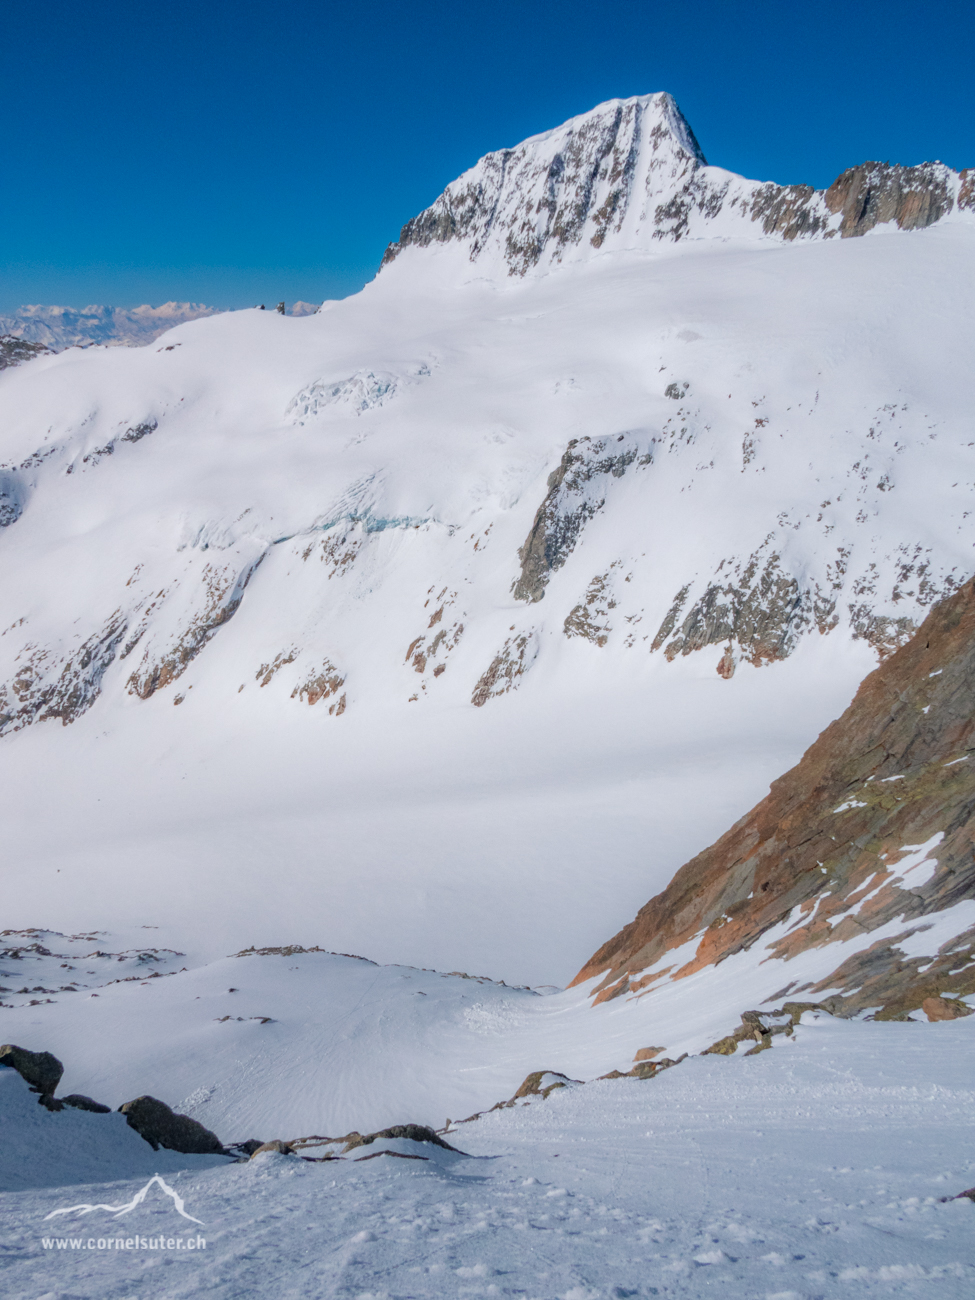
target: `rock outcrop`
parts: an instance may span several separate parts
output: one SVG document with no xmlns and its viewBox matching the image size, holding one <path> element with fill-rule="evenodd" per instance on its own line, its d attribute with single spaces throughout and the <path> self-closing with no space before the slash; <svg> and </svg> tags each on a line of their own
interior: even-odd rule
<svg viewBox="0 0 975 1300">
<path fill-rule="evenodd" d="M 970 293 L 941 294 L 957 263 L 947 241 L 898 239 L 857 249 L 771 250 L 783 274 L 727 272 L 742 250 L 708 260 L 702 296 L 663 286 L 686 262 L 641 256 L 662 241 L 830 239 L 975 218 L 975 172 L 871 163 L 845 171 L 827 190 L 751 182 L 711 166 L 669 95 L 615 101 L 479 163 L 406 228 L 386 260 L 401 257 L 360 304 L 332 304 L 320 320 L 296 325 L 264 312 L 199 323 L 137 355 L 97 350 L 45 360 L 0 377 L 0 539 L 7 552 L 0 585 L 0 737 L 50 719 L 72 724 L 108 693 L 155 712 L 164 701 L 224 717 L 225 665 L 240 664 L 241 708 L 290 698 L 293 710 L 338 718 L 374 694 L 481 706 L 555 666 L 564 652 L 602 672 L 620 649 L 685 657 L 702 650 L 721 676 L 788 657 L 799 644 L 836 628 L 888 654 L 912 634 L 932 604 L 964 579 L 975 531 L 974 486 L 955 471 L 969 453 L 964 359 L 951 348 L 971 331 Z M 582 309 L 589 295 L 571 275 L 525 287 L 524 315 L 503 295 L 448 310 L 454 289 L 422 261 L 431 318 L 397 314 L 406 266 L 450 245 L 442 263 L 495 285 L 560 262 L 615 255 L 591 275 L 610 291 L 608 316 Z M 0 351 L 16 361 L 81 332 L 122 327 L 111 310 L 36 309 Z M 207 312 L 196 304 L 130 312 L 132 326 L 151 331 Z M 914 308 L 927 313 L 928 363 L 907 383 Z M 748 303 L 724 379 L 721 322 Z M 509 594 L 533 607 L 531 619 L 494 616 Z M 369 314 L 390 312 L 390 351 L 379 347 Z M 878 294 L 844 293 L 853 263 Z M 318 335 L 306 366 L 283 340 Z M 848 338 L 823 369 L 818 339 Z M 332 328 L 352 349 L 332 370 Z M 464 389 L 464 418 L 455 428 L 451 393 Z M 567 348 L 562 311 L 578 312 Z M 476 347 L 446 345 L 455 328 Z M 922 278 L 902 279 L 901 258 Z"/>
<path fill-rule="evenodd" d="M 538 1096 L 546 1100 L 551 1092 L 577 1082 L 562 1073 L 542 1070 L 530 1073 L 525 1079 L 513 1095 L 509 1104 L 528 1097 Z"/>
<path fill-rule="evenodd" d="M 389 1140 L 402 1139 L 424 1143 L 428 1143 L 456 1153 L 457 1149 L 448 1143 L 433 1130 L 427 1126 L 413 1124 L 393 1125 L 386 1129 L 363 1135 L 357 1132 L 347 1135 L 342 1153 L 346 1153 L 364 1146 L 371 1145 L 378 1140 Z"/>
<path fill-rule="evenodd" d="M 111 1112 L 111 1108 L 83 1094 L 71 1094 L 63 1098 L 59 1099 L 63 1105 L 93 1113 L 106 1114 Z"/>
<path fill-rule="evenodd" d="M 288 1143 L 278 1138 L 270 1141 L 258 1144 L 247 1152 L 249 1159 L 253 1159 L 260 1154 L 273 1153 L 293 1156 L 295 1153 L 293 1147 Z M 241 1149 L 245 1149 L 251 1146 L 250 1142 L 241 1145 Z"/>
<path fill-rule="evenodd" d="M 0 1047 L 0 1067 L 6 1067 L 15 1069 L 34 1091 L 40 1094 L 40 1100 L 46 1104 L 52 1098 L 63 1074 L 64 1067 L 58 1058 L 48 1052 L 35 1052 L 10 1044 L 5 1044 Z"/>
<path fill-rule="evenodd" d="M 9 334 L 2 334 L 0 338 L 0 370 L 21 364 L 45 353 L 49 353 L 51 349 L 39 342 L 35 342 Z"/>
<path fill-rule="evenodd" d="M 786 985 L 778 994 L 813 998 L 829 991 L 820 1004 L 834 1015 L 852 1015 L 871 1007 L 878 1018 L 901 1018 L 925 1006 L 931 1019 L 959 1013 L 942 995 L 948 990 L 958 999 L 975 991 L 975 789 L 975 585 L 969 583 L 934 608 L 914 637 L 864 680 L 850 708 L 824 731 L 795 768 L 773 783 L 769 796 L 713 845 L 680 869 L 668 886 L 588 961 L 574 983 L 598 977 L 597 1001 L 644 990 L 718 964 L 764 940 L 762 958 L 770 978 Z M 822 950 L 823 977 L 798 988 L 789 979 L 787 962 L 814 949 Z M 937 939 L 922 938 L 938 921 Z M 683 946 L 682 958 L 667 965 L 668 958 Z M 910 956 L 901 947 L 911 938 Z"/>
<path fill-rule="evenodd" d="M 518 552 L 522 570 L 511 589 L 516 599 L 535 602 L 542 600 L 551 574 L 562 567 L 575 547 L 586 524 L 605 506 L 608 483 L 611 478 L 621 479 L 632 464 L 647 465 L 652 462 L 652 450 L 631 435 L 621 433 L 611 438 L 593 439 L 586 437 L 570 441 L 558 467 L 548 477 L 546 495 L 538 509 L 527 539 Z"/>
<path fill-rule="evenodd" d="M 225 1154 L 225 1148 L 218 1138 L 201 1124 L 190 1117 L 173 1112 L 169 1106 L 150 1095 L 144 1095 L 122 1105 L 119 1109 L 126 1117 L 127 1123 L 157 1150 L 161 1147 L 187 1154 Z"/>
</svg>

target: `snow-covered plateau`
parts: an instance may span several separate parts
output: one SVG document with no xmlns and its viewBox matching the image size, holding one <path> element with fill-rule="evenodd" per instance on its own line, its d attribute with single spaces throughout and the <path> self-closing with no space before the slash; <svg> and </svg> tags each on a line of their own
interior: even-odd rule
<svg viewBox="0 0 975 1300">
<path fill-rule="evenodd" d="M 507 1295 L 566 1300 L 629 1296 L 970 1296 L 975 1278 L 973 1202 L 946 1199 L 974 1185 L 970 945 L 975 920 L 968 833 L 969 590 L 975 567 L 975 177 L 937 165 L 852 167 L 826 191 L 748 181 L 709 165 L 670 96 L 614 102 L 479 163 L 406 227 L 363 292 L 302 317 L 252 309 L 189 319 L 144 345 L 15 352 L 0 376 L 0 777 L 3 859 L 0 1040 L 64 1063 L 58 1095 L 85 1094 L 114 1113 L 41 1107 L 16 1069 L 0 1069 L 3 1294 L 20 1298 Z M 154 1149 L 116 1108 L 148 1093 L 235 1145 L 247 1139 L 318 1142 L 249 1160 Z M 698 860 L 708 903 L 669 907 L 667 940 L 645 928 Z M 766 837 L 760 883 L 749 828 L 785 801 L 791 822 L 781 853 Z M 849 869 L 807 846 L 826 816 L 847 819 Z M 400 1135 L 345 1150 L 338 1136 L 423 1124 L 455 1148 Z M 888 1002 L 891 978 L 933 970 L 925 1006 Z M 871 988 L 882 949 L 887 993 L 842 1009 L 840 993 Z M 841 793 L 817 776 L 836 752 L 851 766 Z M 791 903 L 792 844 L 803 844 L 803 896 Z M 883 749 L 888 707 L 900 749 Z"/>
</svg>

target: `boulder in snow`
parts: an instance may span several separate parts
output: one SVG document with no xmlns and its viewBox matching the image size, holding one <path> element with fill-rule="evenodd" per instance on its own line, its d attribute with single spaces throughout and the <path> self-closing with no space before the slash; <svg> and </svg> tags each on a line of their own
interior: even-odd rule
<svg viewBox="0 0 975 1300">
<path fill-rule="evenodd" d="M 279 1139 L 275 1139 L 259 1145 L 250 1152 L 250 1159 L 254 1159 L 258 1155 L 265 1153 L 272 1152 L 287 1155 L 294 1155 L 294 1150 L 290 1144 Z"/>
<path fill-rule="evenodd" d="M 921 1009 L 925 1014 L 929 1022 L 951 1020 L 972 1014 L 972 1008 L 959 999 L 941 996 L 929 996 L 922 1001 Z"/>
<path fill-rule="evenodd" d="M 430 1127 L 414 1124 L 396 1125 L 386 1129 L 365 1135 L 355 1132 L 348 1134 L 343 1154 L 359 1147 L 372 1144 L 378 1139 L 392 1140 L 401 1139 L 417 1142 L 426 1142 L 453 1152 L 458 1150 L 446 1142 Z"/>
<path fill-rule="evenodd" d="M 111 1107 L 98 1102 L 83 1094 L 72 1094 L 59 1100 L 62 1104 L 73 1108 L 90 1112 L 104 1114 L 111 1113 Z"/>
<path fill-rule="evenodd" d="M 41 1099 L 51 1098 L 62 1076 L 64 1067 L 54 1055 L 48 1052 L 33 1052 L 11 1044 L 0 1045 L 0 1065 L 15 1069 L 25 1080 L 33 1090 L 41 1094 Z"/>
<path fill-rule="evenodd" d="M 128 1124 L 157 1150 L 161 1147 L 187 1154 L 223 1154 L 225 1150 L 222 1143 L 214 1134 L 192 1118 L 173 1112 L 169 1106 L 154 1097 L 144 1095 L 122 1105 L 119 1109 L 126 1117 Z"/>
</svg>

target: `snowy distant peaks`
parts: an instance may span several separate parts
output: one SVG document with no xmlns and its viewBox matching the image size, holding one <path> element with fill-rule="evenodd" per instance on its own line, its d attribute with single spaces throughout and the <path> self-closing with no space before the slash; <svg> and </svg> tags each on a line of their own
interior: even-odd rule
<svg viewBox="0 0 975 1300">
<path fill-rule="evenodd" d="M 433 205 L 408 222 L 382 259 L 385 267 L 404 249 L 458 241 L 467 245 L 470 258 L 483 272 L 518 276 L 565 261 L 585 260 L 601 249 L 652 248 L 654 241 L 675 242 L 683 238 L 721 237 L 794 239 L 862 235 L 877 225 L 893 222 L 901 229 L 923 228 L 957 210 L 975 211 L 975 189 L 970 171 L 958 174 L 938 163 L 906 168 L 871 162 L 845 171 L 827 191 L 750 181 L 708 164 L 691 128 L 669 93 L 609 101 L 517 146 L 488 154 L 444 191 Z"/>
<path fill-rule="evenodd" d="M 13 315 L 0 316 L 0 334 L 56 351 L 75 346 L 107 345 L 144 346 L 179 324 L 220 313 L 224 309 L 198 303 L 170 301 L 157 307 L 145 304 L 130 309 L 103 305 L 93 305 L 78 309 L 64 306 L 24 305 Z M 306 316 L 318 311 L 318 304 L 297 301 L 287 313 L 293 316 Z"/>
<path fill-rule="evenodd" d="M 0 316 L 0 332 L 57 350 L 73 346 L 87 346 L 93 344 L 147 345 L 167 330 L 187 321 L 215 314 L 221 309 L 196 303 L 170 301 L 158 307 L 142 305 L 129 309 L 103 305 L 93 305 L 80 309 L 62 306 L 26 305 L 10 316 Z"/>
</svg>

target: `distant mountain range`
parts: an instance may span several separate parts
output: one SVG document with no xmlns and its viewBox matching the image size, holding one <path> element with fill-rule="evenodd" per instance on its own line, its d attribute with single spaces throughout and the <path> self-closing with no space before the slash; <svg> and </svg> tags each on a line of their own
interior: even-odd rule
<svg viewBox="0 0 975 1300">
<path fill-rule="evenodd" d="M 56 351 L 75 346 L 106 345 L 143 346 L 152 342 L 167 330 L 188 321 L 217 314 L 223 309 L 196 303 L 170 301 L 160 306 L 141 305 L 133 308 L 93 305 L 79 309 L 61 306 L 25 305 L 12 315 L 0 315 L 0 336 L 9 336 Z M 312 314 L 319 309 L 317 304 L 295 302 L 287 313 L 299 317 Z M 4 363 L 0 352 L 0 369 Z"/>
</svg>

